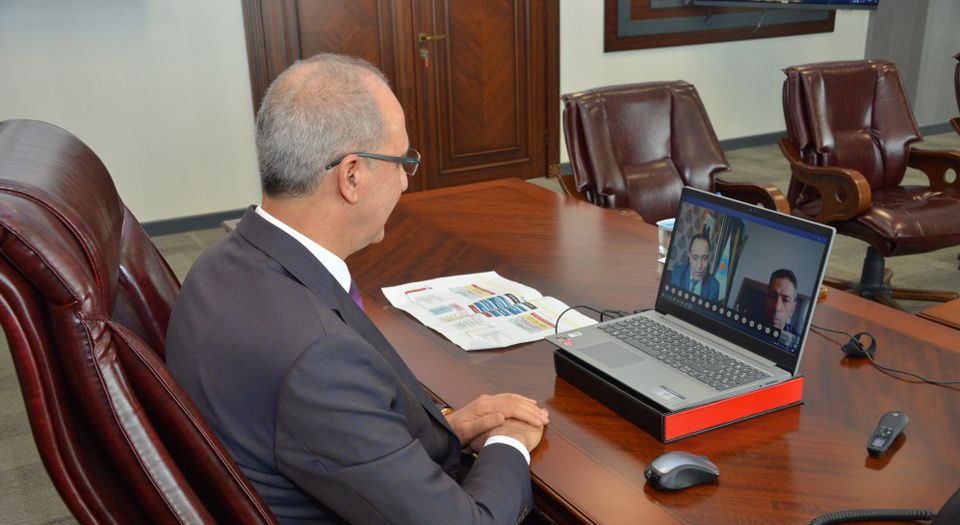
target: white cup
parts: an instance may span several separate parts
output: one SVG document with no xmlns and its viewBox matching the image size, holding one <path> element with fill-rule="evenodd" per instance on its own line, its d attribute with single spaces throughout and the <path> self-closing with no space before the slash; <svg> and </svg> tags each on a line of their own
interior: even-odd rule
<svg viewBox="0 0 960 525">
<path fill-rule="evenodd" d="M 675 222 L 674 218 L 662 219 L 655 224 L 658 226 L 658 235 L 659 253 L 661 257 L 664 257 L 667 253 L 670 243 Z"/>
</svg>

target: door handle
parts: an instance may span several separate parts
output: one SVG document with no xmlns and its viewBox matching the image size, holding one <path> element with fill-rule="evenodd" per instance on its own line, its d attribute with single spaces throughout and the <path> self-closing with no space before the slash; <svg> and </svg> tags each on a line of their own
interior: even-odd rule
<svg viewBox="0 0 960 525">
<path fill-rule="evenodd" d="M 446 38 L 446 34 L 429 35 L 425 33 L 418 33 L 418 41 L 421 43 L 439 40 L 442 40 Z"/>
</svg>

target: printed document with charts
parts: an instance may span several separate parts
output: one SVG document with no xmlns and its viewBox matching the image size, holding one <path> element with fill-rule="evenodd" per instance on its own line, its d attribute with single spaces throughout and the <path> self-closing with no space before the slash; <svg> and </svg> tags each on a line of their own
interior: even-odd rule
<svg viewBox="0 0 960 525">
<path fill-rule="evenodd" d="M 501 348 L 521 343 L 539 340 L 555 332 L 557 317 L 569 307 L 557 299 L 542 296 L 537 290 L 507 279 L 492 271 L 481 273 L 444 277 L 397 286 L 382 288 L 383 292 L 392 305 L 408 313 L 428 327 L 438 332 L 467 351 Z M 569 330 L 595 324 L 596 321 L 573 310 L 563 313 L 561 330 Z"/>
</svg>

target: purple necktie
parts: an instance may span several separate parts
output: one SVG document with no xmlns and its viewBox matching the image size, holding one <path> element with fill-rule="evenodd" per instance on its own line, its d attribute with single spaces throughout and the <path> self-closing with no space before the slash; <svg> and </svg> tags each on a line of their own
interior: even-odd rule
<svg viewBox="0 0 960 525">
<path fill-rule="evenodd" d="M 348 293 L 353 300 L 362 311 L 364 311 L 363 301 L 360 296 L 358 288 L 355 281 L 351 281 L 350 289 Z"/>
</svg>

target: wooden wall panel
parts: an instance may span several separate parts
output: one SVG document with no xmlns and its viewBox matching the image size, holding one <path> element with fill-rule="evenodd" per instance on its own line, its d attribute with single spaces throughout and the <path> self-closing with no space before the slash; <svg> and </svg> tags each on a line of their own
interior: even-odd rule
<svg viewBox="0 0 960 525">
<path fill-rule="evenodd" d="M 525 24 L 515 2 L 508 0 L 496 0 L 482 3 L 458 4 L 452 10 L 448 1 L 446 32 L 449 43 L 443 84 L 441 108 L 450 127 L 449 159 L 501 151 L 516 151 L 524 140 L 521 131 L 521 115 L 526 107 L 525 92 L 525 78 L 518 73 L 525 70 L 525 35 L 517 33 Z"/>
<path fill-rule="evenodd" d="M 310 29 L 298 31 L 299 57 L 309 57 L 321 52 L 328 52 L 358 56 L 379 67 L 395 87 L 397 83 L 393 49 L 394 27 L 392 8 L 390 0 L 297 0 L 297 17 L 299 28 Z"/>
<path fill-rule="evenodd" d="M 431 174 L 430 187 L 438 187 L 508 176 L 524 178 L 544 175 L 546 171 L 546 129 L 548 108 L 543 97 L 547 81 L 545 52 L 547 9 L 542 2 L 531 0 L 486 0 L 479 2 L 434 0 L 432 33 L 445 35 L 435 48 L 438 65 L 427 77 L 431 84 L 426 90 L 426 117 L 438 130 L 434 161 L 439 169 Z"/>
</svg>

